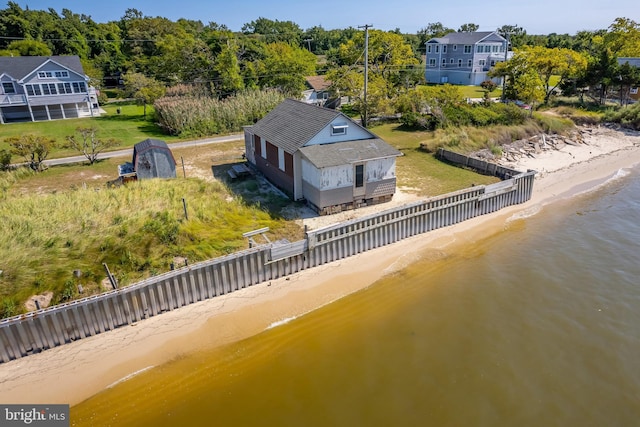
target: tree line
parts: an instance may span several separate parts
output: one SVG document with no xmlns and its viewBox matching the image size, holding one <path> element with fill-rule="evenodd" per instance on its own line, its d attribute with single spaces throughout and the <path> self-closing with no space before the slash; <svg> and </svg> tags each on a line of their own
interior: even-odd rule
<svg viewBox="0 0 640 427">
<path fill-rule="evenodd" d="M 305 76 L 318 74 L 327 75 L 334 96 L 349 96 L 353 102 L 351 109 L 362 115 L 365 109 L 363 93 L 364 77 L 363 68 L 364 32 L 356 28 L 326 30 L 321 26 L 304 29 L 294 22 L 258 18 L 243 25 L 240 32 L 231 31 L 223 24 L 183 19 L 174 21 L 161 17 L 151 17 L 134 8 L 127 9 L 119 20 L 102 23 L 95 22 L 91 17 L 64 9 L 59 13 L 52 8 L 45 10 L 22 9 L 16 2 L 10 2 L 0 12 L 0 55 L 78 55 L 94 86 L 100 88 L 107 82 L 125 83 L 129 95 L 147 105 L 163 97 L 166 89 L 184 85 L 195 85 L 212 97 L 220 100 L 254 90 L 278 90 L 285 96 L 298 96 L 305 86 Z M 514 52 L 513 58 L 496 66 L 492 76 L 506 78 L 505 96 L 534 104 L 547 102 L 555 93 L 578 94 L 604 103 L 612 89 L 616 90 L 623 102 L 632 86 L 640 82 L 637 68 L 618 64 L 618 57 L 640 57 L 640 24 L 628 18 L 618 18 L 606 29 L 566 34 L 531 35 L 518 25 L 505 25 L 495 30 L 508 39 Z M 391 31 L 369 30 L 369 66 L 367 108 L 369 115 L 393 114 L 406 107 L 412 91 L 424 84 L 424 47 L 427 40 L 454 32 L 470 32 L 478 30 L 478 24 L 467 23 L 454 30 L 437 21 L 429 23 L 415 34 L 404 34 L 398 29 Z M 177 104 L 175 96 L 163 106 Z M 424 97 L 426 91 L 412 97 Z"/>
</svg>

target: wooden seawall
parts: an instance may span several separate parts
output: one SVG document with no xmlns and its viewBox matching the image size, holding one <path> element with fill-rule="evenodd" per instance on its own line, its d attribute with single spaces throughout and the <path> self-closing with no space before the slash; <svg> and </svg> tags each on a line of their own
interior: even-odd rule
<svg viewBox="0 0 640 427">
<path fill-rule="evenodd" d="M 487 172 L 503 177 L 503 181 L 487 186 L 477 186 L 392 209 L 376 214 L 308 232 L 303 240 L 291 243 L 271 243 L 162 274 L 129 286 L 68 303 L 32 312 L 0 321 L 0 362 L 7 362 L 126 325 L 203 300 L 230 293 L 240 289 L 288 275 L 399 241 L 406 238 L 460 222 L 529 200 L 532 194 L 535 171 L 523 173 L 500 167 L 485 165 L 454 153 L 443 153 L 446 159 L 472 167 L 481 167 Z"/>
</svg>

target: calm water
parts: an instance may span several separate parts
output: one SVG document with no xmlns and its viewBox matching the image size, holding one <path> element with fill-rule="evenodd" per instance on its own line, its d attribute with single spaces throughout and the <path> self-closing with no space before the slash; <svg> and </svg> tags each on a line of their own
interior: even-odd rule
<svg viewBox="0 0 640 427">
<path fill-rule="evenodd" d="M 294 321 L 220 350 L 193 355 L 144 373 L 71 409 L 73 425 L 164 426 L 416 426 L 640 426 L 640 171 L 635 170 L 595 191 L 548 207 L 533 217 L 510 221 L 505 231 L 461 251 L 426 252 L 422 261 L 372 287 Z"/>
</svg>

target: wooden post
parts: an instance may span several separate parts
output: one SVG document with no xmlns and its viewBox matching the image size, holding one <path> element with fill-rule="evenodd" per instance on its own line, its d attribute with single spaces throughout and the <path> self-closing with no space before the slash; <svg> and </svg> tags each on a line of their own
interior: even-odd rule
<svg viewBox="0 0 640 427">
<path fill-rule="evenodd" d="M 185 168 L 184 161 L 183 157 L 181 155 L 181 160 L 183 172 L 183 177 L 186 178 L 186 172 Z"/>
<path fill-rule="evenodd" d="M 190 219 L 188 217 L 187 207 L 185 198 L 182 198 L 183 204 L 183 206 L 185 218 L 186 220 Z"/>
</svg>

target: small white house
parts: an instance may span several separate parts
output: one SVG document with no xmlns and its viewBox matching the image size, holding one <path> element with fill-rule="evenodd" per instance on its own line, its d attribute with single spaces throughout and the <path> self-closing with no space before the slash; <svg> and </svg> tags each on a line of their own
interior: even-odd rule
<svg viewBox="0 0 640 427">
<path fill-rule="evenodd" d="M 338 211 L 391 200 L 396 188 L 396 158 L 402 153 L 340 112 L 295 100 L 287 99 L 280 104 L 253 126 L 245 127 L 245 144 L 247 161 L 294 200 L 305 200 L 321 214 L 332 213 Z"/>
</svg>

